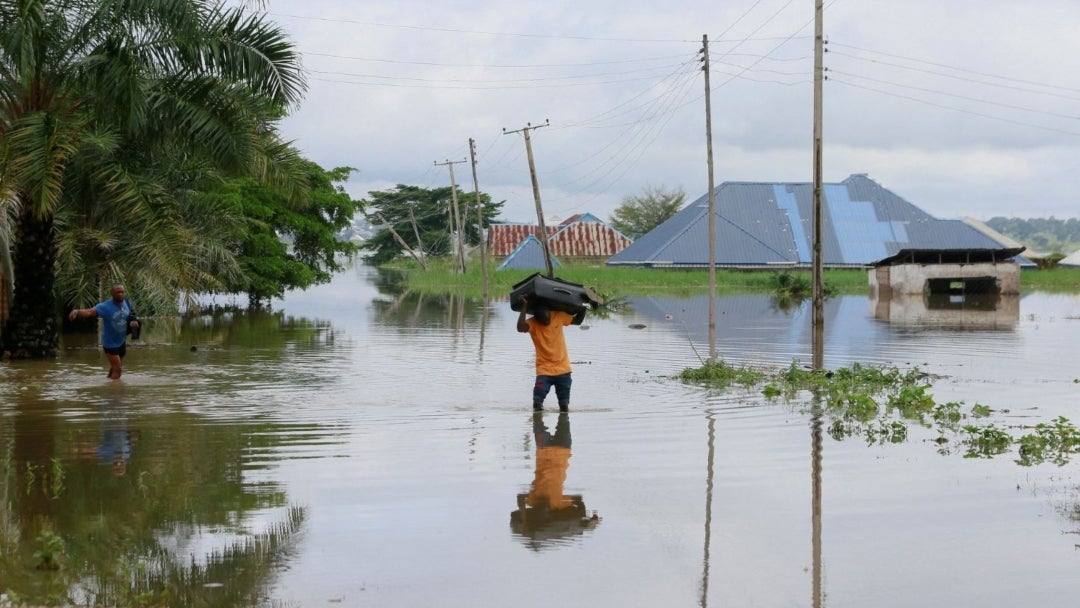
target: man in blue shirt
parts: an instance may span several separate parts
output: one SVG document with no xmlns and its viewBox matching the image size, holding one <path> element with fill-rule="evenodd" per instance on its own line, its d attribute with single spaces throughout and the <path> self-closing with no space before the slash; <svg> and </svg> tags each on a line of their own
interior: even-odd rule
<svg viewBox="0 0 1080 608">
<path fill-rule="evenodd" d="M 92 308 L 72 310 L 68 318 L 73 321 L 79 318 L 93 318 L 100 317 L 102 321 L 101 342 L 105 353 L 110 364 L 108 378 L 117 379 L 121 378 L 122 361 L 126 353 L 126 337 L 129 327 L 136 330 L 139 326 L 139 321 L 129 318 L 132 314 L 131 305 L 127 302 L 125 289 L 122 284 L 117 283 L 111 287 L 111 299 L 100 303 Z"/>
</svg>

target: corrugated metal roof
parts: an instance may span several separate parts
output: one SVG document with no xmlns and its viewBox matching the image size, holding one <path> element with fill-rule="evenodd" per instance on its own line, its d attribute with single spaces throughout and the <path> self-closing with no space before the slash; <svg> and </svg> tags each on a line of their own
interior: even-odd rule
<svg viewBox="0 0 1080 608">
<path fill-rule="evenodd" d="M 489 253 L 494 256 L 509 256 L 519 244 L 527 237 L 537 235 L 539 231 L 538 225 L 524 224 L 493 224 L 488 227 Z M 545 226 L 549 236 L 557 230 L 557 226 Z"/>
<path fill-rule="evenodd" d="M 496 270 L 516 269 L 515 270 L 531 269 L 546 270 L 546 264 L 544 258 L 543 247 L 540 241 L 534 236 L 529 234 L 502 263 L 498 266 Z M 552 254 L 552 264 L 553 268 L 561 267 L 561 262 Z"/>
<path fill-rule="evenodd" d="M 560 224 L 552 226 L 546 225 L 548 236 L 548 245 L 553 255 L 559 255 L 567 257 L 609 257 L 621 251 L 631 244 L 632 240 L 589 213 L 575 215 Z M 538 226 L 526 224 L 494 224 L 489 227 L 489 250 L 493 256 L 508 256 L 527 236 L 539 234 Z"/>
<path fill-rule="evenodd" d="M 548 239 L 548 245 L 553 253 L 568 257 L 609 257 L 621 251 L 631 244 L 631 240 L 619 233 L 602 222 L 588 221 L 578 221 L 563 227 Z"/>
<path fill-rule="evenodd" d="M 823 263 L 828 266 L 865 266 L 894 255 L 903 249 L 1001 249 L 1000 244 L 961 221 L 936 219 L 862 174 L 855 174 L 838 184 L 823 184 L 822 249 Z M 813 203 L 812 184 L 725 182 L 716 189 L 716 263 L 721 266 L 812 265 Z M 608 260 L 607 264 L 708 266 L 708 198 L 706 194 Z"/>
</svg>

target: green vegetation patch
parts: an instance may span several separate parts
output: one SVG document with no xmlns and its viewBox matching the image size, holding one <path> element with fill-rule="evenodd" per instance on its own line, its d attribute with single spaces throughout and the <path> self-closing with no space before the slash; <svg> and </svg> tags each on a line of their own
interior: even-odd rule
<svg viewBox="0 0 1080 608">
<path fill-rule="evenodd" d="M 812 371 L 793 362 L 789 367 L 773 371 L 716 361 L 685 369 L 678 375 L 681 380 L 720 389 L 737 385 L 749 388 L 758 387 L 767 399 L 809 400 L 814 414 L 828 418 L 827 433 L 835 440 L 861 438 L 869 444 L 899 443 L 907 440 L 911 424 L 936 431 L 933 441 L 941 454 L 957 452 L 968 458 L 988 458 L 1017 451 L 1017 464 L 1028 466 L 1044 463 L 1064 465 L 1080 450 L 1080 430 L 1064 416 L 1032 426 L 1005 426 L 983 421 L 995 412 L 987 406 L 977 403 L 969 408 L 958 402 L 938 403 L 932 394 L 928 375 L 917 368 L 905 370 L 890 366 L 875 367 L 858 364 L 830 371 Z"/>
<path fill-rule="evenodd" d="M 610 267 L 599 264 L 569 263 L 555 271 L 556 276 L 564 280 L 588 286 L 604 297 L 658 294 L 689 297 L 708 293 L 709 282 L 707 269 L 669 269 L 622 267 Z M 405 289 L 427 293 L 453 293 L 478 297 L 482 295 L 483 278 L 479 256 L 474 256 L 467 261 L 466 272 L 462 274 L 455 263 L 445 258 L 429 260 L 426 271 L 414 261 L 401 258 L 379 267 L 400 273 Z M 810 295 L 811 277 L 810 271 L 794 270 L 778 272 L 771 271 L 718 269 L 716 273 L 717 293 L 725 294 L 754 292 L 758 293 L 783 294 L 789 297 L 802 298 Z M 868 274 L 862 269 L 833 269 L 825 272 L 825 294 L 865 294 L 868 289 Z M 530 275 L 530 271 L 515 270 L 495 271 L 498 260 L 488 260 L 488 282 L 490 294 L 497 296 L 508 294 L 513 285 Z"/>
</svg>

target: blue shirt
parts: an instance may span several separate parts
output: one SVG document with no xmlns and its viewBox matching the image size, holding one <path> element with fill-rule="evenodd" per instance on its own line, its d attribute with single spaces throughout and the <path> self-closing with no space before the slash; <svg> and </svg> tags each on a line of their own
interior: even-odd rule
<svg viewBox="0 0 1080 608">
<path fill-rule="evenodd" d="M 128 324 L 127 318 L 131 312 L 130 306 L 126 300 L 119 306 L 111 299 L 97 304 L 94 309 L 102 320 L 102 329 L 101 340 L 103 348 L 118 348 L 125 344 Z"/>
</svg>

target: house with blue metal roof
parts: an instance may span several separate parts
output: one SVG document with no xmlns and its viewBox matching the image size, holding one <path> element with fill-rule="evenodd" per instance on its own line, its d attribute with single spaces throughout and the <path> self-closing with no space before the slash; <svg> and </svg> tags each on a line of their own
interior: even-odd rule
<svg viewBox="0 0 1080 608">
<path fill-rule="evenodd" d="M 960 220 L 937 219 L 863 174 L 854 174 L 839 183 L 824 184 L 822 192 L 822 262 L 827 267 L 868 267 L 906 251 L 969 251 L 1000 252 L 1005 249 L 1001 244 Z M 725 182 L 715 190 L 716 266 L 739 268 L 810 267 L 812 263 L 813 211 L 813 185 L 809 183 L 771 183 Z M 708 194 L 687 205 L 674 216 L 607 260 L 606 264 L 653 267 L 706 267 L 709 263 L 708 224 Z"/>
<path fill-rule="evenodd" d="M 546 270 L 543 245 L 534 235 L 528 234 L 516 248 L 503 261 L 497 268 L 498 271 L 511 269 L 520 270 L 527 270 L 531 269 Z M 558 268 L 562 265 L 555 256 L 551 256 L 552 268 Z"/>
</svg>

